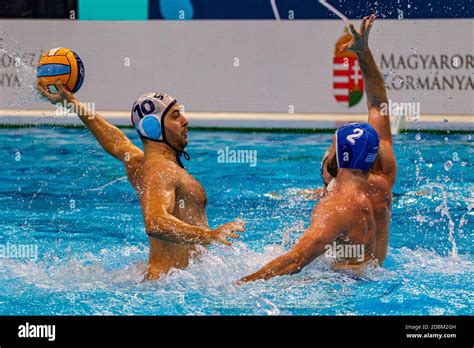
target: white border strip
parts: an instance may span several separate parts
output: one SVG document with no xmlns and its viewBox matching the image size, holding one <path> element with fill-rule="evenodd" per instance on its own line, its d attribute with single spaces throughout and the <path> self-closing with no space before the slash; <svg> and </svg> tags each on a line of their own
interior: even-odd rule
<svg viewBox="0 0 474 348">
<path fill-rule="evenodd" d="M 326 0 L 319 0 L 319 3 L 324 6 L 329 10 L 336 15 L 345 22 L 348 22 L 348 18 L 344 15 L 338 10 L 335 7 L 328 3 L 327 2 Z"/>
<path fill-rule="evenodd" d="M 219 113 L 185 112 L 191 127 L 241 128 L 268 128 L 311 129 L 334 129 L 349 122 L 367 122 L 367 115 L 363 114 L 352 115 L 348 114 L 298 114 L 276 113 Z M 57 116 L 54 110 L 0 110 L 0 125 L 42 125 L 46 124 L 69 125 L 81 125 L 82 123 L 77 116 Z M 473 115 L 454 115 L 450 116 L 436 115 L 421 115 L 419 121 L 403 120 L 401 129 L 422 130 L 474 130 Z M 131 126 L 130 111 L 100 111 L 101 115 L 114 125 L 123 126 Z"/>
<path fill-rule="evenodd" d="M 280 20 L 280 16 L 276 2 L 276 0 L 270 0 L 273 12 L 276 20 L 278 21 Z"/>
</svg>

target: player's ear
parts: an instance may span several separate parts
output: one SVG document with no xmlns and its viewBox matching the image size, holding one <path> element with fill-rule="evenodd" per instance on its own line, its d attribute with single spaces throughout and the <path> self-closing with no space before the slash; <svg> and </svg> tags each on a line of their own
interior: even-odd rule
<svg viewBox="0 0 474 348">
<path fill-rule="evenodd" d="M 327 171 L 333 178 L 337 177 L 337 173 L 338 171 L 336 154 L 334 153 L 332 157 L 333 158 L 328 159 L 327 170 Z"/>
</svg>

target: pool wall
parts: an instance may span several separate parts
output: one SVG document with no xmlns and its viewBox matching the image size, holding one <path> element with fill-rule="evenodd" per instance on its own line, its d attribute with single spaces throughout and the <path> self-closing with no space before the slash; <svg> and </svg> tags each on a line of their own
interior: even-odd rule
<svg viewBox="0 0 474 348">
<path fill-rule="evenodd" d="M 186 116 L 189 120 L 191 128 L 256 130 L 293 130 L 316 131 L 333 130 L 348 122 L 367 122 L 367 115 L 341 114 L 295 114 L 291 115 L 280 113 L 220 113 L 186 112 Z M 51 109 L 46 111 L 38 110 L 0 110 L 0 126 L 30 126 L 49 125 L 82 126 L 80 119 L 73 114 L 67 115 L 58 114 L 51 105 Z M 449 116 L 434 115 L 430 116 L 423 115 L 416 121 L 410 117 L 401 117 L 398 127 L 392 122 L 394 132 L 406 130 L 407 131 L 427 130 L 432 131 L 474 131 L 473 117 L 465 115 Z M 104 111 L 98 110 L 97 112 L 113 124 L 122 127 L 131 126 L 130 113 L 126 111 Z M 396 122 L 396 117 L 391 118 Z"/>
</svg>

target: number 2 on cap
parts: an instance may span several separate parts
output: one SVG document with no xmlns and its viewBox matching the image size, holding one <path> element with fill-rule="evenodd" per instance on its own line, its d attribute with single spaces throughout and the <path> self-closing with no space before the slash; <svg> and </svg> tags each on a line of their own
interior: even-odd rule
<svg viewBox="0 0 474 348">
<path fill-rule="evenodd" d="M 351 134 L 346 137 L 346 140 L 350 142 L 353 145 L 355 145 L 355 139 L 357 139 L 361 137 L 364 133 L 364 131 L 363 130 L 359 128 L 355 128 L 353 131 L 354 134 Z"/>
</svg>

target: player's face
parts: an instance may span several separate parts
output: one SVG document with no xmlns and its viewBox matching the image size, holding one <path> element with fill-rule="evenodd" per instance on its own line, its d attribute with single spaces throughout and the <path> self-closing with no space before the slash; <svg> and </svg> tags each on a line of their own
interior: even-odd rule
<svg viewBox="0 0 474 348">
<path fill-rule="evenodd" d="M 184 150 L 188 143 L 187 138 L 187 130 L 188 120 L 181 114 L 180 109 L 180 104 L 177 102 L 167 114 L 164 121 L 166 140 L 176 149 L 180 151 Z"/>
</svg>

